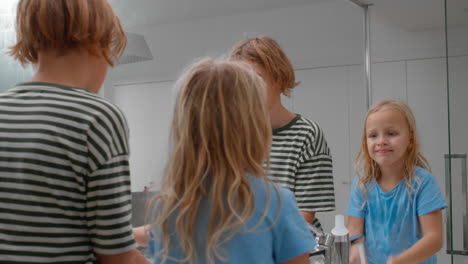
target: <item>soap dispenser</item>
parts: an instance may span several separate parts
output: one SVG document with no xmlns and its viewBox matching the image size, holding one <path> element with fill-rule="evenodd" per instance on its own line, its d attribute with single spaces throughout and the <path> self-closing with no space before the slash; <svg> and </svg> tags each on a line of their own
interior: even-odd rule
<svg viewBox="0 0 468 264">
<path fill-rule="evenodd" d="M 331 234 L 334 236 L 334 240 L 332 248 L 331 253 L 332 264 L 349 264 L 349 232 L 345 225 L 344 216 L 339 214 L 335 216 L 335 227 L 331 230 Z"/>
</svg>

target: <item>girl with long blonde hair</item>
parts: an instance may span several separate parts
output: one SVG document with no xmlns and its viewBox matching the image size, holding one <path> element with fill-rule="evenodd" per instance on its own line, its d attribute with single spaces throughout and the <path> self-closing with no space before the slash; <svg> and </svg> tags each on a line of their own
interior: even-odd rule
<svg viewBox="0 0 468 264">
<path fill-rule="evenodd" d="M 399 101 L 387 100 L 378 102 L 368 110 L 365 120 L 362 138 L 362 145 L 356 160 L 356 167 L 359 176 L 355 178 L 351 188 L 351 192 L 348 210 L 350 235 L 363 236 L 358 240 L 364 240 L 369 264 L 427 263 L 436 263 L 435 253 L 440 250 L 442 243 L 442 217 L 441 210 L 447 207 L 436 180 L 430 171 L 428 163 L 420 151 L 419 141 L 417 136 L 415 119 L 410 107 Z M 357 248 L 351 251 L 350 258 L 350 263 L 357 263 Z"/>
<path fill-rule="evenodd" d="M 276 187 L 269 183 L 262 165 L 268 156 L 271 137 L 271 130 L 266 102 L 266 89 L 264 83 L 249 66 L 241 62 L 206 58 L 192 65 L 181 77 L 177 83 L 178 93 L 176 100 L 172 124 L 172 149 L 166 168 L 160 192 L 152 201 L 150 250 L 155 253 L 155 263 L 308 263 L 307 251 L 312 249 L 315 244 L 314 239 L 307 230 L 306 224 L 300 214 L 292 194 L 285 189 Z"/>
</svg>

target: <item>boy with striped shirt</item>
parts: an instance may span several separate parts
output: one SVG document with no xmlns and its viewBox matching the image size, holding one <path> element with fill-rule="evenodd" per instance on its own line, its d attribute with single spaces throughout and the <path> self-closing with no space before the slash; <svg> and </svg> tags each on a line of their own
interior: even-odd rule
<svg viewBox="0 0 468 264">
<path fill-rule="evenodd" d="M 332 160 L 328 146 L 322 130 L 316 123 L 298 114 L 292 113 L 281 104 L 281 94 L 290 96 L 290 90 L 299 84 L 295 79 L 294 71 L 291 63 L 284 52 L 276 41 L 265 35 L 259 37 L 241 40 L 234 46 L 231 52 L 231 57 L 249 63 L 264 80 L 267 84 L 270 119 L 273 130 L 272 145 L 270 156 L 270 167 L 268 173 L 269 178 L 279 185 L 288 188 L 294 193 L 300 210 L 306 221 L 321 229 L 321 225 L 315 215 L 319 211 L 331 211 L 335 209 L 334 188 L 332 170 Z"/>
<path fill-rule="evenodd" d="M 17 16 L 17 41 L 9 53 L 23 64 L 32 62 L 37 70 L 31 81 L 23 83 L 0 95 L 0 263 L 70 263 L 91 264 L 148 263 L 137 250 L 131 230 L 131 198 L 129 168 L 128 126 L 122 112 L 116 107 L 96 95 L 104 80 L 108 65 L 113 65 L 125 47 L 126 37 L 119 20 L 107 0 L 21 0 L 18 5 Z"/>
</svg>

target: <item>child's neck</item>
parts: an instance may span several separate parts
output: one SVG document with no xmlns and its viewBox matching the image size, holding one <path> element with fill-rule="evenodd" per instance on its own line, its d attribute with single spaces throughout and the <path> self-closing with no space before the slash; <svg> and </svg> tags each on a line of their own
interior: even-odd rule
<svg viewBox="0 0 468 264">
<path fill-rule="evenodd" d="M 397 166 L 381 167 L 381 176 L 379 180 L 378 179 L 378 183 L 382 190 L 386 192 L 390 191 L 398 185 L 404 177 L 404 169 L 403 165 L 401 166 Z"/>
<path fill-rule="evenodd" d="M 291 112 L 285 107 L 282 105 L 280 99 L 278 99 L 278 101 L 273 102 L 270 106 L 269 113 L 270 111 L 270 117 L 271 125 L 273 129 L 282 127 L 286 125 L 292 121 L 296 116 L 296 114 Z"/>
</svg>

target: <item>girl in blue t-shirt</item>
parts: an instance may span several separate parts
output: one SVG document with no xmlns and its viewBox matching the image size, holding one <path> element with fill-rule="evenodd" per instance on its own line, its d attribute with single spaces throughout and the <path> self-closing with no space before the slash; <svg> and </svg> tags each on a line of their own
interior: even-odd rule
<svg viewBox="0 0 468 264">
<path fill-rule="evenodd" d="M 350 236 L 361 235 L 365 245 L 368 264 L 386 264 L 437 263 L 435 255 L 442 247 L 442 215 L 441 210 L 447 207 L 435 178 L 429 171 L 428 162 L 420 152 L 414 116 L 408 106 L 398 101 L 382 101 L 377 103 L 369 110 L 365 119 L 361 148 L 357 157 L 357 166 L 359 170 L 359 177 L 355 178 L 352 185 L 348 210 L 349 219 L 348 224 Z M 358 250 L 353 248 L 350 254 L 350 264 L 358 263 Z"/>
<path fill-rule="evenodd" d="M 151 215 L 149 249 L 155 253 L 154 263 L 262 263 L 309 264 L 307 252 L 314 248 L 315 241 L 299 211 L 293 195 L 288 190 L 274 186 L 269 182 L 262 165 L 268 156 L 271 136 L 265 84 L 250 66 L 242 62 L 223 60 L 204 59 L 190 67 L 177 82 L 178 93 L 173 114 L 172 131 L 172 147 L 159 194 L 153 199 Z"/>
</svg>

